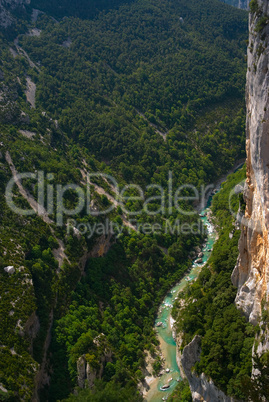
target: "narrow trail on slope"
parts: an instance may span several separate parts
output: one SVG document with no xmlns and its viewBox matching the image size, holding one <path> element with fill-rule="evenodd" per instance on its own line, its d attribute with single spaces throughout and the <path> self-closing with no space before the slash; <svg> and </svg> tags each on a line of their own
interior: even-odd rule
<svg viewBox="0 0 269 402">
<path fill-rule="evenodd" d="M 166 143 L 168 132 L 169 134 L 169 130 L 168 130 L 165 132 L 160 131 L 160 129 L 155 124 L 151 123 L 145 115 L 145 114 L 141 112 L 137 109 L 135 109 L 137 114 L 141 117 L 153 128 L 155 132 L 161 136 Z M 104 62 L 104 66 L 112 72 L 116 77 L 120 77 L 121 75 L 114 70 L 108 63 Z M 112 99 L 112 103 L 113 103 L 117 106 L 113 100 Z"/>
<path fill-rule="evenodd" d="M 50 219 L 47 212 L 45 208 L 39 204 L 34 198 L 23 186 L 20 179 L 19 180 L 19 175 L 15 167 L 9 152 L 7 151 L 5 156 L 8 164 L 12 173 L 14 181 L 18 187 L 19 191 L 22 196 L 29 204 L 33 210 L 46 224 L 50 225 L 54 224 L 54 221 Z M 62 266 L 65 259 L 70 263 L 68 258 L 65 253 L 65 249 L 63 241 L 55 236 L 55 232 L 53 228 L 49 226 L 52 233 L 56 238 L 59 245 L 59 248 L 52 251 L 55 259 L 59 262 L 59 268 L 57 271 L 59 272 L 61 266 Z"/>
<path fill-rule="evenodd" d="M 168 131 L 164 132 L 166 133 L 161 132 L 155 124 L 151 123 L 143 113 L 136 109 L 137 114 L 145 120 L 146 120 L 149 125 L 154 129 L 156 133 L 160 135 L 164 140 L 166 143 L 168 133 L 170 132 Z"/>
<path fill-rule="evenodd" d="M 36 92 L 36 84 L 32 81 L 30 77 L 27 77 L 26 80 L 27 84 L 26 95 L 27 100 L 30 104 L 32 108 L 35 108 L 36 106 L 35 100 Z"/>
<path fill-rule="evenodd" d="M 122 204 L 113 197 L 103 189 L 103 188 L 92 182 L 87 183 L 91 185 L 94 187 L 94 188 L 97 194 L 106 196 L 109 201 L 117 208 L 118 207 L 122 207 Z M 137 232 L 137 231 L 136 227 L 129 222 L 126 218 L 127 217 L 122 216 L 121 218 L 124 225 Z M 80 171 L 84 180 L 84 184 L 86 184 L 87 180 L 87 173 L 82 169 L 80 169 Z M 106 181 L 113 191 L 115 190 L 114 187 L 109 184 L 108 181 Z"/>
<path fill-rule="evenodd" d="M 11 157 L 9 152 L 7 151 L 5 156 L 8 164 L 12 173 L 14 181 L 17 185 L 20 193 L 27 201 L 30 205 L 33 210 L 39 215 L 44 222 L 48 224 L 52 224 L 54 223 L 49 217 L 47 212 L 44 207 L 37 203 L 37 202 L 30 193 L 26 190 L 24 188 L 19 177 L 19 175 L 14 165 Z"/>
</svg>

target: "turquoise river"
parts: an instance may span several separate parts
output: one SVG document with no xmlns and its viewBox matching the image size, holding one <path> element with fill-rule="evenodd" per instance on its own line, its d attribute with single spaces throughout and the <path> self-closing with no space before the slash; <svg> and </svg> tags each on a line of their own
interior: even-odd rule
<svg viewBox="0 0 269 402">
<path fill-rule="evenodd" d="M 152 377 L 147 381 L 150 387 L 144 398 L 149 402 L 159 402 L 168 398 L 176 387 L 177 383 L 181 378 L 179 369 L 176 360 L 176 344 L 173 338 L 172 330 L 173 320 L 171 316 L 172 308 L 179 293 L 198 276 L 203 265 L 207 262 L 216 239 L 216 233 L 212 224 L 208 221 L 207 214 L 212 198 L 210 198 L 206 208 L 201 213 L 201 218 L 208 231 L 208 238 L 202 249 L 203 255 L 201 264 L 194 262 L 190 271 L 178 284 L 173 287 L 163 300 L 158 312 L 155 323 L 155 328 L 157 332 L 160 343 L 160 349 L 165 360 L 164 369 L 165 373 L 156 379 Z M 166 390 L 161 390 L 161 387 L 169 384 L 169 388 Z M 161 322 L 163 326 L 159 326 Z"/>
</svg>

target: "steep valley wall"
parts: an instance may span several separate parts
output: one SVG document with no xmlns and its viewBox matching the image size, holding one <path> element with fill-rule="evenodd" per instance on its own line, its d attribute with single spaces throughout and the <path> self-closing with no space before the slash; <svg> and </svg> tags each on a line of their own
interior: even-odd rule
<svg viewBox="0 0 269 402">
<path fill-rule="evenodd" d="M 247 177 L 244 194 L 246 205 L 245 215 L 242 221 L 242 228 L 239 246 L 239 255 L 238 262 L 233 273 L 232 278 L 234 285 L 238 287 L 238 291 L 235 303 L 251 323 L 257 324 L 261 315 L 262 304 L 268 301 L 269 269 L 269 256 L 268 239 L 269 217 L 269 92 L 269 52 L 268 48 L 269 32 L 269 26 L 266 21 L 269 12 L 267 0 L 258 0 L 257 5 L 257 11 L 250 14 L 250 21 L 249 25 L 250 33 L 248 51 L 248 63 L 246 96 L 247 118 L 246 140 L 247 158 Z"/>
<path fill-rule="evenodd" d="M 249 22 L 248 66 L 247 70 L 246 101 L 247 118 L 246 127 L 247 175 L 244 191 L 244 197 L 246 205 L 244 213 L 239 216 L 241 221 L 241 235 L 239 243 L 239 254 L 237 263 L 232 275 L 232 282 L 238 289 L 235 301 L 237 307 L 246 317 L 248 321 L 254 325 L 259 324 L 261 328 L 260 335 L 256 337 L 255 348 L 253 345 L 253 352 L 261 356 L 264 352 L 268 352 L 269 342 L 268 330 L 261 317 L 264 309 L 268 309 L 269 277 L 269 240 L 268 236 L 269 226 L 269 51 L 268 47 L 269 35 L 269 0 L 256 0 L 252 2 Z M 193 401 L 212 401 L 219 400 L 231 402 L 234 400 L 217 389 L 211 379 L 205 378 L 204 374 L 197 376 L 192 369 L 194 365 L 199 359 L 201 351 L 199 337 L 196 336 L 189 345 L 185 347 L 181 354 L 179 341 L 178 346 L 178 361 L 190 385 Z M 260 374 L 253 368 L 252 375 Z"/>
</svg>

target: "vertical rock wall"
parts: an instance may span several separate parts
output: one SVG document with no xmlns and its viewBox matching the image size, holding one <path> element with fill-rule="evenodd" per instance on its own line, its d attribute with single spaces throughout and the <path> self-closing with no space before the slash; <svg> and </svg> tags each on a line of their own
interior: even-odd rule
<svg viewBox="0 0 269 402">
<path fill-rule="evenodd" d="M 267 23 L 269 12 L 269 0 L 258 0 L 251 9 L 256 11 L 250 14 L 249 27 L 250 33 L 248 51 L 248 65 L 246 95 L 247 117 L 246 145 L 247 151 L 247 179 L 244 194 L 246 202 L 246 207 L 239 247 L 239 258 L 232 276 L 232 281 L 238 288 L 236 303 L 238 307 L 246 316 L 251 323 L 256 324 L 260 316 L 262 301 L 266 301 L 268 296 L 269 274 L 269 248 L 268 239 L 269 217 L 269 99 L 269 51 L 268 47 L 269 33 L 269 27 Z"/>
<path fill-rule="evenodd" d="M 262 310 L 268 301 L 269 285 L 269 240 L 268 236 L 269 228 L 269 47 L 269 0 L 254 0 L 251 5 L 249 24 L 248 64 L 246 92 L 247 122 L 246 136 L 247 162 L 247 178 L 244 191 L 246 207 L 241 226 L 241 235 L 239 243 L 239 255 L 237 264 L 232 275 L 232 280 L 238 291 L 235 302 L 237 306 L 245 315 L 251 323 L 256 324 L 260 321 Z M 197 376 L 192 372 L 192 368 L 199 359 L 199 338 L 195 337 L 190 344 L 185 347 L 182 353 L 178 357 L 185 376 L 189 382 L 194 401 L 212 401 L 219 400 L 232 402 L 234 400 L 226 396 L 216 388 L 210 379 L 205 378 L 204 374 Z M 263 330 L 260 337 L 256 338 L 257 352 L 260 357 L 268 348 L 268 330 Z M 253 369 L 253 376 L 260 374 Z"/>
</svg>

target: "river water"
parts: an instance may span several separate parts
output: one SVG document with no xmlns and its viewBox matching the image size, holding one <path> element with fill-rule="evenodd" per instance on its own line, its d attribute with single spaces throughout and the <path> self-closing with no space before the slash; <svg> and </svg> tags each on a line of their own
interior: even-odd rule
<svg viewBox="0 0 269 402">
<path fill-rule="evenodd" d="M 202 268 L 209 259 L 214 244 L 217 238 L 217 234 L 214 229 L 213 225 L 208 221 L 207 214 L 210 208 L 212 200 L 212 196 L 210 196 L 207 202 L 206 208 L 200 212 L 202 221 L 207 228 L 208 236 L 207 241 L 204 245 L 202 251 L 204 255 L 201 264 L 194 262 L 190 272 L 176 285 L 169 292 L 164 299 L 159 309 L 157 317 L 155 321 L 155 328 L 160 344 L 160 348 L 165 361 L 164 369 L 170 372 L 166 372 L 156 380 L 151 382 L 150 387 L 144 398 L 149 402 L 160 402 L 167 399 L 169 395 L 171 395 L 177 384 L 181 379 L 180 372 L 176 360 L 176 343 L 173 337 L 172 329 L 173 321 L 171 314 L 172 309 L 178 294 L 186 288 L 186 286 L 197 278 Z M 237 171 L 244 165 L 245 159 L 243 159 L 238 161 L 236 165 L 224 176 L 218 180 L 215 188 L 219 191 L 222 183 L 226 180 L 228 175 Z M 162 386 L 169 384 L 169 388 L 166 390 L 161 390 Z M 156 324 L 161 322 L 162 324 L 161 328 Z"/>
<path fill-rule="evenodd" d="M 208 234 L 208 238 L 202 249 L 203 254 L 203 262 L 199 264 L 195 262 L 193 264 L 190 272 L 176 285 L 169 292 L 164 299 L 159 309 L 155 323 L 155 327 L 160 343 L 162 354 L 165 359 L 164 368 L 165 372 L 158 380 L 153 382 L 146 396 L 146 400 L 149 402 L 159 402 L 166 399 L 173 392 L 179 380 L 181 380 L 180 373 L 176 360 L 176 344 L 172 334 L 172 330 L 173 320 L 171 316 L 172 309 L 178 294 L 190 283 L 198 276 L 203 266 L 207 261 L 210 256 L 217 235 L 212 224 L 208 220 L 206 215 L 210 206 L 212 198 L 210 198 L 206 208 L 201 212 L 203 223 L 207 228 Z M 169 384 L 169 388 L 166 390 L 161 390 L 162 386 Z M 161 327 L 156 324 L 161 322 L 162 323 Z"/>
</svg>

